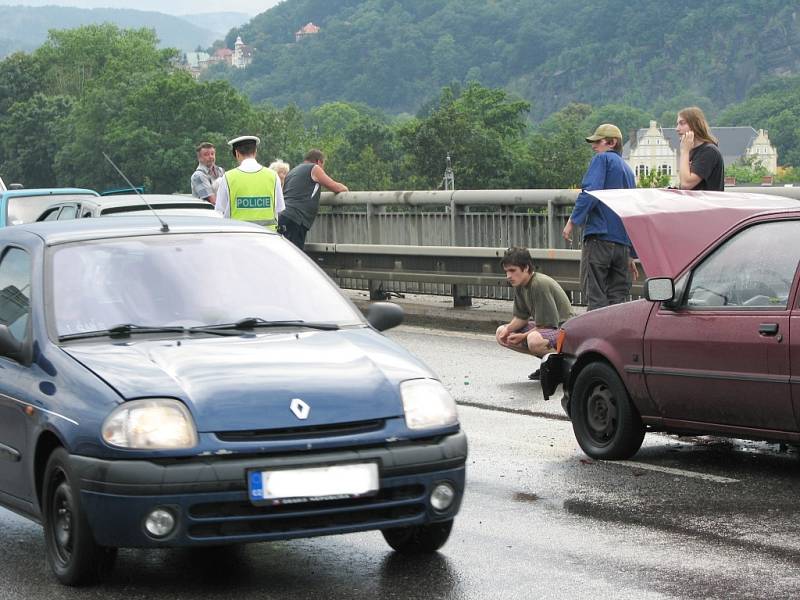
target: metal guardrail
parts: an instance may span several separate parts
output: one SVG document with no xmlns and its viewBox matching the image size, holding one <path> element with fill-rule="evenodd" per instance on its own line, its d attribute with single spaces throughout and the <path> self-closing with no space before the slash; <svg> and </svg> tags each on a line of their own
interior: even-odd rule
<svg viewBox="0 0 800 600">
<path fill-rule="evenodd" d="M 386 299 L 388 293 L 398 291 L 397 283 L 449 285 L 455 306 L 469 306 L 473 296 L 486 297 L 479 288 L 486 287 L 500 288 L 510 292 L 500 261 L 506 248 L 385 245 L 308 243 L 305 250 L 327 273 L 343 287 L 353 287 L 348 281 L 364 282 L 373 300 Z M 580 290 L 579 275 L 580 251 L 561 249 L 532 249 L 531 253 L 536 271 L 544 273 L 555 279 L 567 292 L 577 296 Z M 641 283 L 632 290 L 634 295 L 641 294 Z M 413 291 L 425 293 L 424 289 L 419 288 Z"/>
<path fill-rule="evenodd" d="M 571 294 L 574 303 L 581 304 L 578 280 L 580 249 L 565 247 L 561 234 L 579 190 L 517 190 L 395 191 L 322 193 L 323 209 L 309 235 L 306 251 L 343 287 L 369 290 L 371 299 L 381 299 L 391 292 L 402 292 L 452 295 L 456 306 L 469 306 L 473 297 L 510 299 L 512 294 L 499 263 L 505 249 L 513 244 L 530 247 L 536 269 L 553 277 Z M 800 200 L 800 187 L 736 187 L 737 191 L 788 196 Z M 641 294 L 640 283 L 631 290 L 634 296 Z"/>
<path fill-rule="evenodd" d="M 435 246 L 502 247 L 522 245 L 532 248 L 569 248 L 560 235 L 579 191 L 574 189 L 524 189 L 513 190 L 401 191 L 322 193 L 322 210 L 308 236 L 308 242 Z M 737 191 L 784 195 L 800 200 L 800 187 L 736 187 Z"/>
</svg>

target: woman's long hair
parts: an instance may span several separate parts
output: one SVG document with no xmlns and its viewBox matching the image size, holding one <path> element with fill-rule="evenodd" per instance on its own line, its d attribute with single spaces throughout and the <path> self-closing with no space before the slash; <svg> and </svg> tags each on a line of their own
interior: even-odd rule
<svg viewBox="0 0 800 600">
<path fill-rule="evenodd" d="M 718 140 L 710 132 L 710 128 L 702 110 L 698 107 L 688 107 L 683 109 L 678 113 L 678 117 L 684 119 L 694 133 L 695 137 L 703 141 L 718 145 Z"/>
</svg>

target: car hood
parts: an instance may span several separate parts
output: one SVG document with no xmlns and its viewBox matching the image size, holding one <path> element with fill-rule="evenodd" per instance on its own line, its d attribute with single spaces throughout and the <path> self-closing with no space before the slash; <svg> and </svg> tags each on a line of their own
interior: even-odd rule
<svg viewBox="0 0 800 600">
<path fill-rule="evenodd" d="M 645 272 L 648 277 L 676 277 L 700 254 L 733 226 L 750 217 L 764 213 L 800 211 L 800 202 L 790 198 L 773 195 L 737 192 L 701 192 L 661 189 L 594 190 L 590 193 L 621 217 Z"/>
<path fill-rule="evenodd" d="M 402 380 L 434 376 L 423 364 L 390 340 L 370 329 L 363 328 L 330 332 L 266 333 L 248 336 L 155 340 L 133 339 L 126 343 L 75 344 L 62 349 L 115 389 L 126 400 L 147 397 L 171 397 L 183 400 L 193 413 L 199 431 L 235 431 L 309 426 L 386 418 L 403 414 L 398 385 Z M 311 407 L 309 417 L 301 422 L 290 410 L 290 401 L 299 397 Z"/>
</svg>

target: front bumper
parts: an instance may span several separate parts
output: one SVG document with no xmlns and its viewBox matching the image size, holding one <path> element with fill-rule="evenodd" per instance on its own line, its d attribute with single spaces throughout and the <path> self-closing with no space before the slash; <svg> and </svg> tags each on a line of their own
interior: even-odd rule
<svg viewBox="0 0 800 600">
<path fill-rule="evenodd" d="M 140 460 L 114 461 L 78 456 L 71 457 L 73 471 L 81 481 L 81 502 L 96 540 L 101 545 L 119 547 L 152 547 L 214 545 L 308 537 L 416 525 L 452 519 L 459 509 L 464 490 L 467 442 L 465 433 L 461 432 L 438 439 L 354 450 L 243 458 L 206 456 L 161 463 Z M 273 506 L 257 506 L 248 501 L 246 473 L 249 469 L 314 466 L 361 461 L 379 461 L 380 491 L 374 496 Z M 156 507 L 168 508 L 178 520 L 174 532 L 162 539 L 154 539 L 143 529 L 146 516 Z M 436 484 L 447 481 L 455 488 L 456 498 L 446 511 L 438 512 L 430 505 L 429 496 Z"/>
</svg>

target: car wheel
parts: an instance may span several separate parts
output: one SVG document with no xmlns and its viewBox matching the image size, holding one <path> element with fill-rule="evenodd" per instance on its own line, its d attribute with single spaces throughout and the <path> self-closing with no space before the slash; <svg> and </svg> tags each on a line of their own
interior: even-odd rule
<svg viewBox="0 0 800 600">
<path fill-rule="evenodd" d="M 424 525 L 381 530 L 384 538 L 391 548 L 402 554 L 409 555 L 429 554 L 437 551 L 444 545 L 449 537 L 454 522 L 451 520 Z"/>
<path fill-rule="evenodd" d="M 632 405 L 624 385 L 614 369 L 606 363 L 596 362 L 588 365 L 579 373 L 574 385 L 570 404 L 573 429 L 577 440 L 584 452 L 592 458 L 613 460 L 629 458 L 635 454 L 641 446 L 644 436 L 645 430 L 637 411 Z"/>
<path fill-rule="evenodd" d="M 61 583 L 74 586 L 95 582 L 102 576 L 110 572 L 116 558 L 116 548 L 105 548 L 96 544 L 81 505 L 77 483 L 69 468 L 68 453 L 62 448 L 57 448 L 50 457 L 45 471 L 43 505 L 43 517 L 46 559 L 50 567 Z"/>
</svg>

